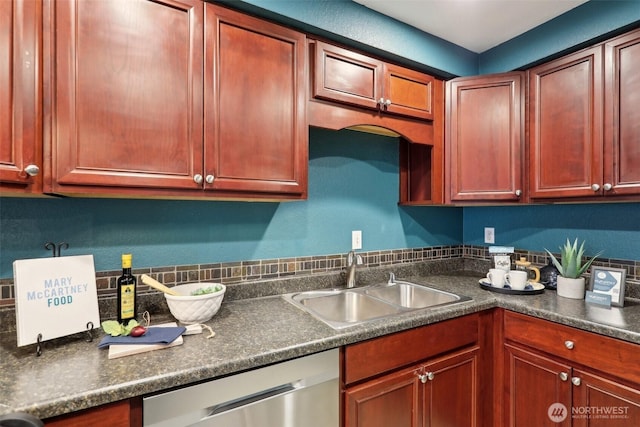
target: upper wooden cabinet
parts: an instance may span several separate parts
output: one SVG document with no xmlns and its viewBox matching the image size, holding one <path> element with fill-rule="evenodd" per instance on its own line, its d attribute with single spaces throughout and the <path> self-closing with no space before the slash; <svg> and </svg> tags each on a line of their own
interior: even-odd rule
<svg viewBox="0 0 640 427">
<path fill-rule="evenodd" d="M 42 2 L 34 0 L 10 0 L 0 2 L 0 190 L 4 193 L 39 193 L 42 188 L 42 159 L 41 74 L 40 68 L 41 44 Z"/>
<path fill-rule="evenodd" d="M 605 195 L 636 195 L 640 194 L 640 38 L 640 29 L 609 41 L 605 43 L 605 109 L 604 170 L 603 189 Z"/>
<path fill-rule="evenodd" d="M 531 198 L 546 198 L 591 196 L 602 187 L 603 156 L 603 46 L 597 46 L 560 58 L 529 70 L 529 100 L 530 104 L 529 118 L 530 194 Z"/>
<path fill-rule="evenodd" d="M 312 87 L 314 97 L 322 99 L 344 103 L 395 114 L 429 120 L 433 120 L 433 90 L 434 78 L 428 75 L 381 61 L 355 52 L 316 40 L 312 45 L 314 53 Z"/>
<path fill-rule="evenodd" d="M 524 162 L 524 72 L 516 72 L 494 75 L 458 78 L 447 82 L 446 98 L 445 169 L 447 175 L 445 195 L 447 203 L 486 202 L 517 202 L 525 199 L 523 192 Z"/>
<path fill-rule="evenodd" d="M 346 128 L 356 129 L 399 137 L 400 204 L 405 205 L 443 204 L 444 152 L 444 81 L 422 73 L 387 63 L 371 57 L 317 40 L 309 40 L 310 77 L 309 100 L 309 125 L 336 130 Z"/>
<path fill-rule="evenodd" d="M 628 198 L 640 193 L 640 112 L 637 107 L 640 96 L 640 80 L 637 76 L 640 65 L 640 29 L 607 42 L 531 69 L 529 81 L 530 87 L 530 194 L 532 199 L 585 197 L 592 200 L 604 197 Z"/>
<path fill-rule="evenodd" d="M 153 2 L 144 0 L 113 0 L 93 1 L 70 0 L 53 2 L 47 21 L 50 26 L 45 29 L 47 57 L 51 58 L 47 76 L 51 83 L 51 112 L 52 122 L 49 149 L 51 166 L 44 191 L 56 193 L 113 193 L 149 195 L 156 189 L 198 189 L 202 186 L 194 181 L 194 176 L 202 173 L 203 153 L 203 3 L 198 0 L 162 0 Z"/>
<path fill-rule="evenodd" d="M 62 194 L 106 194 L 147 197 L 263 199 L 305 198 L 307 185 L 307 146 L 305 76 L 305 35 L 210 4 L 205 5 L 201 0 L 107 0 L 90 2 L 71 0 L 54 2 L 48 17 L 50 27 L 46 28 L 49 69 L 52 127 L 47 147 L 51 166 L 45 185 L 45 191 Z"/>
<path fill-rule="evenodd" d="M 305 34 L 211 4 L 206 4 L 205 71 L 205 166 L 206 188 L 239 192 L 261 192 L 288 195 L 299 198 L 307 196 L 308 128 L 306 118 L 306 64 L 305 60 L 306 40 Z"/>
</svg>

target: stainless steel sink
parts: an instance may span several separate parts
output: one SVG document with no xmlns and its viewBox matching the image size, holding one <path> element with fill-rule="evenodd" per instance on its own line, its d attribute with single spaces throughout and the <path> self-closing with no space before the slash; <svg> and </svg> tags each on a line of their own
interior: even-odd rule
<svg viewBox="0 0 640 427">
<path fill-rule="evenodd" d="M 357 288 L 310 291 L 283 295 L 285 299 L 300 308 L 332 327 L 338 329 L 374 320 L 412 311 L 437 307 L 470 300 L 470 298 L 408 282 L 391 280 L 386 284 L 378 284 Z"/>
<path fill-rule="evenodd" d="M 373 296 L 398 306 L 406 308 L 421 308 L 432 307 L 459 301 L 461 297 L 457 295 L 450 293 L 407 282 L 395 282 L 386 285 L 378 286 L 372 286 L 365 290 L 366 294 Z"/>
<path fill-rule="evenodd" d="M 304 292 L 293 296 L 292 300 L 309 311 L 315 314 L 328 323 L 332 325 L 347 325 L 399 313 L 400 309 L 375 298 L 372 298 L 360 291 L 348 290 L 335 290 L 327 292 Z"/>
</svg>

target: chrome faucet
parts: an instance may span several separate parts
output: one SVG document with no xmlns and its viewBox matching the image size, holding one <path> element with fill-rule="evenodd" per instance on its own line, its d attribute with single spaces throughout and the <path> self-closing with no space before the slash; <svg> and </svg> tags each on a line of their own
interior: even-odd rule
<svg viewBox="0 0 640 427">
<path fill-rule="evenodd" d="M 392 272 L 390 272 L 389 275 L 389 279 L 387 283 L 389 285 L 394 285 L 396 281 L 395 274 Z"/>
<path fill-rule="evenodd" d="M 347 258 L 347 282 L 346 287 L 351 288 L 355 287 L 356 281 L 356 269 L 357 265 L 361 265 L 363 263 L 361 255 L 357 254 L 352 250 L 348 253 Z"/>
</svg>

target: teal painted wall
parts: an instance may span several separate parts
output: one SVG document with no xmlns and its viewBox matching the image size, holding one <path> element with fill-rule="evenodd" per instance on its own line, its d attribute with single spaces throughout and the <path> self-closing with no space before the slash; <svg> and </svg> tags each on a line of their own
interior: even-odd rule
<svg viewBox="0 0 640 427">
<path fill-rule="evenodd" d="M 520 249 L 542 251 L 546 248 L 555 253 L 568 237 L 572 241 L 576 238 L 586 241 L 585 247 L 588 254 L 592 255 L 603 250 L 602 257 L 615 259 L 640 260 L 640 203 L 611 203 L 609 204 L 583 204 L 549 205 L 495 207 L 464 207 L 464 235 L 463 240 L 467 244 L 488 246 L 483 243 L 484 226 L 495 227 L 495 244 L 500 245 L 513 246 Z"/>
<path fill-rule="evenodd" d="M 97 271 L 119 269 L 121 252 L 133 252 L 135 267 L 147 267 L 346 253 L 351 247 L 351 230 L 363 230 L 363 251 L 461 244 L 462 240 L 462 210 L 458 208 L 398 207 L 398 139 L 345 130 L 337 132 L 310 128 L 309 199 L 303 202 L 268 203 L 106 199 L 48 199 L 0 198 L 0 278 L 12 277 L 12 262 L 16 259 L 50 256 L 43 246 L 46 241 L 71 243 L 66 255 L 93 254 Z"/>
</svg>

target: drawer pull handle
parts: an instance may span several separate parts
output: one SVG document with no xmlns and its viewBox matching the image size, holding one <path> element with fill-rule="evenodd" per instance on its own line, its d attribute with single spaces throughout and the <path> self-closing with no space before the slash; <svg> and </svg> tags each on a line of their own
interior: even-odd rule
<svg viewBox="0 0 640 427">
<path fill-rule="evenodd" d="M 559 375 L 560 380 L 563 381 L 567 381 L 568 379 L 568 374 L 565 372 L 560 372 Z"/>
<path fill-rule="evenodd" d="M 573 385 L 578 386 L 580 386 L 581 382 L 581 379 L 578 377 L 572 377 L 571 381 Z"/>
<path fill-rule="evenodd" d="M 572 350 L 574 347 L 574 342 L 569 340 L 568 340 L 564 342 L 566 349 Z"/>
</svg>

